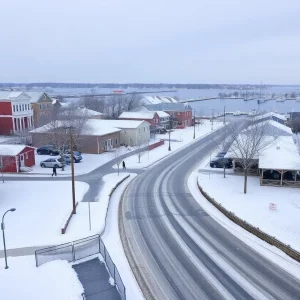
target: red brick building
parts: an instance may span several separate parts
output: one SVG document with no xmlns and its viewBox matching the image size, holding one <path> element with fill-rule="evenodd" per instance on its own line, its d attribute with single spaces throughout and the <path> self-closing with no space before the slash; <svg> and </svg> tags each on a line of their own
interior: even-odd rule
<svg viewBox="0 0 300 300">
<path fill-rule="evenodd" d="M 145 105 L 145 108 L 150 111 L 163 111 L 169 114 L 171 118 L 175 121 L 176 125 L 176 128 L 183 128 L 194 125 L 193 124 L 192 119 L 193 118 L 192 113 L 192 109 L 188 104 L 178 103 L 163 103 L 159 104 Z"/>
<path fill-rule="evenodd" d="M 30 96 L 23 92 L 12 92 L 0 91 L 0 135 L 10 135 L 15 134 L 26 129 L 33 129 L 33 113 L 31 107 L 30 100 Z"/>
<path fill-rule="evenodd" d="M 160 119 L 159 120 L 159 115 L 155 112 L 150 111 L 148 112 L 123 112 L 119 117 L 120 120 L 134 120 L 145 121 L 149 123 L 151 124 L 149 125 L 155 126 L 159 125 Z"/>
<path fill-rule="evenodd" d="M 31 167 L 35 165 L 35 148 L 27 146 L 21 145 L 0 145 L 0 171 L 3 172 L 9 172 L 18 173 L 22 170 L 20 169 L 27 167 Z"/>
</svg>

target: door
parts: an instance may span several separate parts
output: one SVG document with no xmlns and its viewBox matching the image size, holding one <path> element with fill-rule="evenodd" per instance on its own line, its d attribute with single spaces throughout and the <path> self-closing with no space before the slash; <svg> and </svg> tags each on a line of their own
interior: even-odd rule
<svg viewBox="0 0 300 300">
<path fill-rule="evenodd" d="M 20 154 L 20 167 L 24 167 L 25 166 L 24 155 L 25 154 Z"/>
</svg>

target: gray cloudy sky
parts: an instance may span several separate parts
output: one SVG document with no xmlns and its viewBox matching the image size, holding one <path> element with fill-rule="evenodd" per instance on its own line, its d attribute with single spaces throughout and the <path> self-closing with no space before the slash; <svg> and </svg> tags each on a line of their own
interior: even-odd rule
<svg viewBox="0 0 300 300">
<path fill-rule="evenodd" d="M 300 84 L 300 0 L 294 0 L 147 0 L 1 0 L 0 11 L 0 82 L 151 82 L 196 83 L 255 83 L 294 84 Z"/>
</svg>

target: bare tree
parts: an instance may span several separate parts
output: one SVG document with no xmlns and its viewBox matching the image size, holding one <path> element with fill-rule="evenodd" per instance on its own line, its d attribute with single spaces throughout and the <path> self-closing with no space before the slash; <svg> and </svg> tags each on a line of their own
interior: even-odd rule
<svg viewBox="0 0 300 300">
<path fill-rule="evenodd" d="M 8 167 L 15 165 L 15 161 L 14 157 L 6 156 L 0 156 L 0 171 L 2 175 L 2 180 L 3 184 L 5 182 L 4 179 L 4 170 Z"/>
<path fill-rule="evenodd" d="M 138 163 L 142 162 L 141 161 L 141 158 L 146 152 L 148 148 L 147 145 L 148 145 L 148 141 L 145 141 L 140 138 L 137 142 L 135 146 L 133 147 L 136 151 L 136 152 L 138 159 Z"/>
<path fill-rule="evenodd" d="M 79 104 L 80 105 L 92 110 L 103 113 L 105 110 L 106 106 L 106 102 L 104 97 L 100 97 L 92 95 L 90 97 L 89 95 L 80 99 Z"/>
<path fill-rule="evenodd" d="M 253 118 L 246 121 L 246 128 L 240 134 L 237 126 L 231 126 L 229 133 L 233 142 L 232 143 L 229 152 L 234 159 L 236 166 L 238 165 L 243 171 L 244 177 L 244 193 L 247 193 L 247 182 L 249 171 L 254 167 L 258 167 L 258 157 L 262 150 L 275 140 L 272 133 L 268 122 L 258 122 L 257 118 Z"/>
<path fill-rule="evenodd" d="M 52 120 L 47 124 L 43 126 L 44 134 L 40 135 L 43 143 L 48 144 L 54 145 L 57 150 L 60 151 L 61 160 L 64 167 L 64 156 L 65 150 L 69 147 L 70 139 L 71 134 L 73 139 L 75 149 L 79 147 L 84 141 L 83 134 L 89 133 L 91 131 L 88 124 L 88 113 L 84 110 L 78 109 L 77 106 L 70 106 L 56 113 L 53 112 L 52 116 Z"/>
<path fill-rule="evenodd" d="M 121 154 L 122 156 L 121 148 L 116 148 L 112 153 L 113 159 L 114 159 L 117 166 L 118 172 L 118 176 L 119 174 L 119 169 L 122 162 L 122 158 Z"/>
</svg>

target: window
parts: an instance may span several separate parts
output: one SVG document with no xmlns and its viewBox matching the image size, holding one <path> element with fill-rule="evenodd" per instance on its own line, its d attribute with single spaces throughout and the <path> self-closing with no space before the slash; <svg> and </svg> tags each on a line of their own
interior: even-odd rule
<svg viewBox="0 0 300 300">
<path fill-rule="evenodd" d="M 144 131 L 145 133 L 146 129 L 144 126 Z"/>
<path fill-rule="evenodd" d="M 117 146 L 118 142 L 118 138 L 115 138 L 115 143 Z"/>
<path fill-rule="evenodd" d="M 28 159 L 28 152 L 26 152 L 25 155 L 25 159 Z"/>
<path fill-rule="evenodd" d="M 140 128 L 138 131 L 139 135 L 140 133 Z"/>
<path fill-rule="evenodd" d="M 15 105 L 13 105 L 13 112 L 15 112 Z"/>
<path fill-rule="evenodd" d="M 24 104 L 22 104 L 22 111 L 26 110 L 24 108 Z"/>
<path fill-rule="evenodd" d="M 17 104 L 16 106 L 16 111 L 18 112 L 19 111 L 18 106 Z"/>
</svg>

